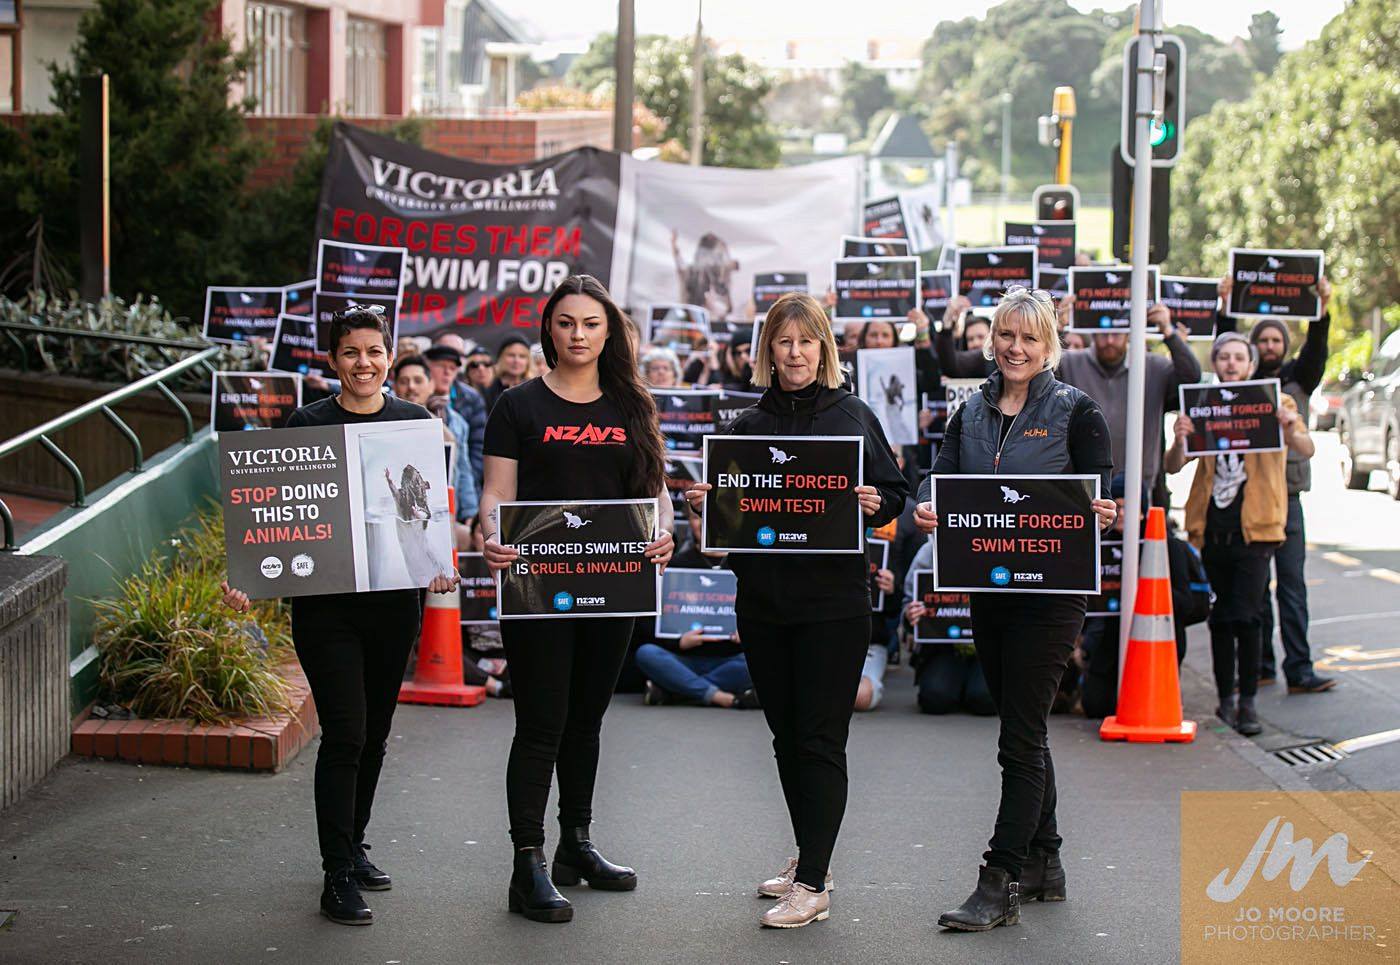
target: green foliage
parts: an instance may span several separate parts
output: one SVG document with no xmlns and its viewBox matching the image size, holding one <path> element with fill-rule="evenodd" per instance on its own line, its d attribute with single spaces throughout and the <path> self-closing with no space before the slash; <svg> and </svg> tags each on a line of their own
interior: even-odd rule
<svg viewBox="0 0 1400 965">
<path fill-rule="evenodd" d="M 840 91 L 841 118 L 848 124 L 848 134 L 854 138 L 864 137 L 870 130 L 872 118 L 878 113 L 894 106 L 894 97 L 884 74 L 867 68 L 857 62 L 846 62 L 841 72 Z"/>
<path fill-rule="evenodd" d="M 1353 373 L 1365 371 L 1373 353 L 1372 333 L 1367 330 L 1349 340 L 1340 350 L 1333 353 L 1328 358 L 1324 373 L 1324 380 L 1333 380 L 1348 372 Z"/>
<path fill-rule="evenodd" d="M 290 627 L 288 611 L 277 601 L 259 601 L 248 615 L 238 616 L 223 606 L 219 583 L 223 574 L 224 550 L 221 513 L 213 509 L 181 533 L 168 554 L 154 553 L 136 574 L 122 582 L 115 597 L 93 602 L 98 617 L 93 636 L 100 655 L 100 679 L 104 699 L 124 705 L 138 716 L 148 718 L 190 718 L 206 723 L 285 712 L 290 706 L 290 689 L 275 668 L 290 658 Z"/>
<path fill-rule="evenodd" d="M 1184 156 L 1173 174 L 1172 269 L 1214 275 L 1224 270 L 1229 247 L 1323 248 L 1327 255 L 1327 272 L 1337 290 L 1333 318 L 1343 329 L 1369 308 L 1400 302 L 1395 252 L 1400 244 L 1400 178 L 1400 59 L 1400 7 L 1387 0 L 1356 0 L 1328 24 L 1319 38 L 1280 60 L 1269 82 L 1241 104 L 1221 104 L 1186 130 Z"/>
<path fill-rule="evenodd" d="M 1281 29 L 1278 16 L 1270 10 L 1253 14 L 1248 31 L 1248 36 L 1244 41 L 1245 51 L 1254 69 L 1266 75 L 1271 73 L 1282 56 L 1280 44 Z"/>
</svg>

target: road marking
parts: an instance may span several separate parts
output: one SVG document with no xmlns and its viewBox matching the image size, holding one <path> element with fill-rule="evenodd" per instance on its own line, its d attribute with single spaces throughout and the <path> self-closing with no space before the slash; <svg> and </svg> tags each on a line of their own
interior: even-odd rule
<svg viewBox="0 0 1400 965">
<path fill-rule="evenodd" d="M 1393 610 L 1315 619 L 1310 620 L 1310 626 L 1318 626 L 1363 621 L 1400 616 L 1400 610 Z"/>
<path fill-rule="evenodd" d="M 1325 658 L 1317 662 L 1317 668 L 1335 672 L 1367 671 L 1400 667 L 1400 648 L 1394 648 L 1370 651 L 1353 645 L 1324 648 Z"/>
<path fill-rule="evenodd" d="M 1357 751 L 1400 741 L 1400 729 L 1393 729 L 1337 742 L 1333 746 L 1348 753 L 1353 753 Z"/>
<path fill-rule="evenodd" d="M 1327 561 L 1342 566 L 1351 567 L 1361 565 L 1361 561 L 1356 558 L 1340 552 L 1330 551 L 1322 554 L 1322 558 Z"/>
<path fill-rule="evenodd" d="M 1393 570 L 1385 568 L 1376 568 L 1369 571 L 1370 576 L 1396 584 L 1400 584 L 1400 574 Z"/>
</svg>

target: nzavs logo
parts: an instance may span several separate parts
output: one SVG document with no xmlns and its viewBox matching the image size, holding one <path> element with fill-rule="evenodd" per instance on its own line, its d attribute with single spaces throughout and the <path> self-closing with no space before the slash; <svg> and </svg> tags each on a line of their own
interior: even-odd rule
<svg viewBox="0 0 1400 965">
<path fill-rule="evenodd" d="M 277 556 L 269 556 L 261 560 L 260 569 L 263 576 L 270 579 L 274 579 L 281 575 L 283 571 L 283 563 Z"/>
<path fill-rule="evenodd" d="M 1008 568 L 1001 566 L 997 566 L 991 571 L 990 578 L 993 584 L 997 586 L 1006 586 L 1010 584 L 1011 580 L 1011 573 Z"/>
<path fill-rule="evenodd" d="M 570 611 L 574 605 L 574 599 L 572 595 L 565 591 L 560 591 L 553 596 L 553 605 L 556 610 L 562 612 Z"/>
<path fill-rule="evenodd" d="M 777 534 L 772 527 L 764 526 L 759 529 L 756 535 L 758 543 L 763 546 L 772 546 L 776 541 Z"/>
</svg>

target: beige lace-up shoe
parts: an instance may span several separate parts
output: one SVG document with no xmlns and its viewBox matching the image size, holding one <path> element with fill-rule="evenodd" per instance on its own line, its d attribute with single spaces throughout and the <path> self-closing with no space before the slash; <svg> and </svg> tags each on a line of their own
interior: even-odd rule
<svg viewBox="0 0 1400 965">
<path fill-rule="evenodd" d="M 830 912 L 830 892 L 814 892 L 808 886 L 794 882 L 790 890 L 760 917 L 761 926 L 775 928 L 796 928 L 827 919 Z"/>
<path fill-rule="evenodd" d="M 792 887 L 795 877 L 795 872 L 798 862 L 797 858 L 789 858 L 782 872 L 776 876 L 765 881 L 757 887 L 757 896 L 764 898 L 781 898 Z M 829 870 L 825 879 L 825 890 L 829 892 L 834 889 L 832 876 Z"/>
</svg>

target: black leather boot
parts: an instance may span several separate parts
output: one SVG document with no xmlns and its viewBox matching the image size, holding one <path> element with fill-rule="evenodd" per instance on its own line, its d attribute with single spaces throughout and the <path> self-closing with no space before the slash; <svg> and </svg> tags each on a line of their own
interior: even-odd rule
<svg viewBox="0 0 1400 965">
<path fill-rule="evenodd" d="M 373 914 L 363 899 L 352 868 L 326 874 L 320 903 L 321 913 L 334 922 L 347 925 L 368 925 L 373 923 Z"/>
<path fill-rule="evenodd" d="M 592 889 L 622 891 L 634 890 L 637 885 L 637 877 L 633 869 L 613 864 L 605 859 L 592 844 L 588 837 L 588 828 L 561 828 L 561 838 L 555 852 L 552 873 L 553 883 L 566 886 L 575 885 L 583 878 Z"/>
<path fill-rule="evenodd" d="M 392 886 L 392 881 L 389 875 L 378 868 L 370 861 L 366 853 L 370 849 L 369 845 L 362 843 L 356 846 L 353 871 L 356 880 L 360 889 L 378 891 L 390 890 Z"/>
<path fill-rule="evenodd" d="M 977 888 L 959 908 L 944 913 L 937 922 L 941 927 L 966 931 L 986 931 L 1001 925 L 1014 925 L 1019 923 L 1019 886 L 1006 871 L 982 865 L 979 869 L 979 879 Z"/>
<path fill-rule="evenodd" d="M 517 849 L 514 859 L 514 869 L 508 892 L 508 907 L 510 912 L 520 914 L 532 921 L 558 923 L 572 921 L 573 908 L 569 901 L 559 893 L 550 880 L 542 846 Z"/>
<path fill-rule="evenodd" d="M 1023 902 L 1038 900 L 1045 902 L 1066 901 L 1066 875 L 1058 853 L 1049 853 L 1032 850 L 1028 861 L 1023 867 L 1018 885 L 1019 899 Z"/>
<path fill-rule="evenodd" d="M 1253 697 L 1240 697 L 1237 714 L 1234 724 L 1235 730 L 1243 736 L 1256 736 L 1262 732 L 1262 726 L 1258 720 Z"/>
</svg>

